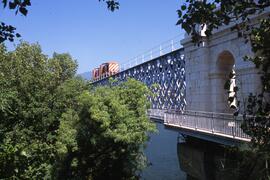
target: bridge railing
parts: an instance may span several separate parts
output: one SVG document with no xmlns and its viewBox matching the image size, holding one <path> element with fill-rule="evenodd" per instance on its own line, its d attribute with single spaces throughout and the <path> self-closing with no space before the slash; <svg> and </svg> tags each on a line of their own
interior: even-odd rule
<svg viewBox="0 0 270 180">
<path fill-rule="evenodd" d="M 159 45 L 152 48 L 130 59 L 124 63 L 120 64 L 120 72 L 124 71 L 138 65 L 156 58 L 176 50 L 182 48 L 182 46 L 180 43 L 180 42 L 184 37 L 184 33 L 182 33 L 174 37 L 169 40 L 163 42 Z"/>
<path fill-rule="evenodd" d="M 163 109 L 149 109 L 147 112 L 148 116 L 153 119 L 158 119 L 163 121 L 164 119 L 164 115 L 167 110 Z"/>
<path fill-rule="evenodd" d="M 164 124 L 170 126 L 178 127 L 188 129 L 194 130 L 217 135 L 227 137 L 238 139 L 245 141 L 250 141 L 250 137 L 246 134 L 245 134 L 241 128 L 242 121 L 242 117 L 234 117 L 234 116 L 230 114 L 216 113 L 209 112 L 189 111 L 182 112 L 178 111 L 174 111 L 170 110 L 165 112 L 164 117 Z"/>
<path fill-rule="evenodd" d="M 136 66 L 152 60 L 161 56 L 182 48 L 182 46 L 180 42 L 184 37 L 184 33 L 182 33 L 168 40 L 161 43 L 161 44 L 154 47 L 134 57 L 127 60 L 126 62 L 119 64 L 119 73 Z M 97 79 L 93 80 L 93 82 L 99 81 L 103 79 L 107 78 L 111 76 L 111 74 L 107 74 L 100 77 Z"/>
</svg>

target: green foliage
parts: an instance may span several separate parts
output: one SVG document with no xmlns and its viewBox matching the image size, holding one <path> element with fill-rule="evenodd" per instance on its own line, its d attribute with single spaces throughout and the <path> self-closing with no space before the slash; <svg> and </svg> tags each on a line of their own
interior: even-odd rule
<svg viewBox="0 0 270 180">
<path fill-rule="evenodd" d="M 110 11 L 113 11 L 119 9 L 119 5 L 120 5 L 118 1 L 114 0 L 98 0 L 101 1 L 106 1 L 107 7 Z"/>
<path fill-rule="evenodd" d="M 254 118 L 246 117 L 243 126 L 244 131 L 251 136 L 254 148 L 258 148 L 262 152 L 268 153 L 270 146 L 270 99 L 269 95 L 270 91 L 270 19 L 262 19 L 259 27 L 255 27 L 251 32 L 251 37 L 250 39 L 252 47 L 252 51 L 254 52 L 254 57 L 245 57 L 245 59 L 250 61 L 254 63 L 259 70 L 260 68 L 261 79 L 261 83 L 262 87 L 261 92 L 258 96 L 250 95 L 248 101 L 247 111 L 246 114 L 248 115 L 255 116 Z"/>
<path fill-rule="evenodd" d="M 26 16 L 28 12 L 27 7 L 30 6 L 31 6 L 31 4 L 30 0 L 2 0 L 3 6 L 5 8 L 7 7 L 12 10 L 15 10 L 15 13 L 18 14 L 18 12 L 24 15 L 25 16 Z"/>
<path fill-rule="evenodd" d="M 71 56 L 68 54 L 60 54 L 54 53 L 52 59 L 50 59 L 49 64 L 50 70 L 52 71 L 54 79 L 54 81 L 56 84 L 60 84 L 71 77 L 74 77 L 76 73 L 77 67 L 77 62 L 73 60 Z"/>
<path fill-rule="evenodd" d="M 55 54 L 50 58 L 43 54 L 39 45 L 35 44 L 22 43 L 12 52 L 8 52 L 4 46 L 0 45 L 0 166 L 0 178 L 21 179 L 100 179 L 104 178 L 115 179 L 133 179 L 138 176 L 139 170 L 145 166 L 146 159 L 143 153 L 144 144 L 148 139 L 148 132 L 154 131 L 154 126 L 149 120 L 146 114 L 149 104 L 147 98 L 149 91 L 145 85 L 132 79 L 118 86 L 101 87 L 90 90 L 88 83 L 75 76 L 77 64 L 68 54 Z"/>
<path fill-rule="evenodd" d="M 118 86 L 109 87 L 100 87 L 90 91 L 84 91 L 79 98 L 78 114 L 79 120 L 76 126 L 68 126 L 75 128 L 77 133 L 76 139 L 77 141 L 76 147 L 78 150 L 74 152 L 69 150 L 62 164 L 65 163 L 58 176 L 71 172 L 71 177 L 79 177 L 83 179 L 133 179 L 139 176 L 138 171 L 147 165 L 143 150 L 144 145 L 148 139 L 148 133 L 155 130 L 154 124 L 150 122 L 146 114 L 146 110 L 150 107 L 146 97 L 150 93 L 144 84 L 131 79 L 126 82 Z M 75 161 L 77 166 L 73 165 L 73 170 L 69 169 Z"/>
<path fill-rule="evenodd" d="M 51 62 L 56 61 L 61 62 L 64 58 L 53 57 L 53 59 L 49 59 L 43 54 L 39 45 L 31 45 L 26 43 L 22 43 L 12 52 L 6 52 L 5 47 L 1 46 L 0 75 L 0 84 L 1 88 L 0 93 L 0 114 L 1 124 L 0 139 L 1 143 L 0 148 L 0 164 L 1 168 L 0 173 L 0 178 L 11 177 L 25 179 L 33 178 L 38 179 L 45 177 L 45 175 L 49 175 L 56 155 L 55 143 L 57 131 L 60 123 L 60 118 L 65 109 L 63 108 L 65 101 L 69 101 L 62 96 L 69 95 L 63 91 L 64 82 L 68 79 L 73 78 L 74 74 L 67 74 L 63 71 L 55 67 Z M 65 63 L 66 71 L 75 71 L 77 66 L 75 62 L 66 57 Z M 67 77 L 55 84 L 56 74 Z M 79 90 L 76 85 L 76 90 Z"/>
<path fill-rule="evenodd" d="M 15 10 L 15 14 L 21 13 L 22 15 L 26 16 L 28 12 L 27 7 L 30 6 L 31 6 L 31 4 L 30 0 L 2 0 L 2 3 L 4 8 L 8 8 L 11 10 Z M 0 43 L 1 43 L 7 40 L 13 42 L 15 37 L 16 37 L 18 38 L 22 36 L 18 33 L 15 33 L 16 28 L 11 25 L 8 25 L 3 22 L 0 22 Z"/>
</svg>

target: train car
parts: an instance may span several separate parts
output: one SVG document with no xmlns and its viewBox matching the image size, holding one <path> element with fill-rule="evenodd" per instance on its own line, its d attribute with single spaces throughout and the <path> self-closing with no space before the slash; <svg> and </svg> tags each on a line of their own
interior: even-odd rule
<svg viewBox="0 0 270 180">
<path fill-rule="evenodd" d="M 102 78 L 106 77 L 106 76 L 108 73 L 108 63 L 104 63 L 102 64 L 101 64 L 99 68 L 100 76 Z"/>
<path fill-rule="evenodd" d="M 102 78 L 106 77 L 111 76 L 119 72 L 119 64 L 116 62 L 106 62 L 108 63 L 104 63 L 100 65 L 100 77 Z"/>
<path fill-rule="evenodd" d="M 99 68 L 94 68 L 92 71 L 92 80 L 96 80 L 99 79 L 99 75 L 100 77 L 99 72 Z"/>
<path fill-rule="evenodd" d="M 92 72 L 93 76 L 92 77 L 93 80 L 96 80 L 102 78 L 108 77 L 113 75 L 119 72 L 119 64 L 116 62 L 111 61 L 113 62 L 108 62 L 101 64 L 99 68 L 95 68 Z"/>
<path fill-rule="evenodd" d="M 119 64 L 116 62 L 110 62 L 109 69 L 109 71 L 111 74 L 112 75 L 119 73 L 120 69 Z"/>
</svg>

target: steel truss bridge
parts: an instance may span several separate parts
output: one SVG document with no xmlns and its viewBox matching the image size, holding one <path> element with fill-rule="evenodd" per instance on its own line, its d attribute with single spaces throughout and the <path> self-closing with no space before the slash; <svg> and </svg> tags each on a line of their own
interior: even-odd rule
<svg viewBox="0 0 270 180">
<path fill-rule="evenodd" d="M 123 82 L 129 77 L 140 81 L 146 84 L 157 96 L 149 97 L 152 105 L 148 113 L 151 119 L 157 120 L 163 123 L 166 127 L 186 135 L 195 137 L 223 144 L 233 145 L 238 144 L 241 142 L 249 142 L 250 138 L 245 134 L 243 132 L 241 128 L 241 117 L 235 118 L 230 114 L 225 114 L 209 112 L 199 112 L 185 111 L 186 101 L 185 99 L 186 95 L 185 68 L 184 48 L 175 49 L 172 43 L 172 49 L 165 54 L 163 54 L 147 61 L 139 63 L 137 61 L 134 65 L 127 68 L 122 68 L 118 74 L 108 77 L 104 77 L 91 83 L 95 86 L 99 86 L 108 85 L 110 77 L 116 80 L 116 83 Z"/>
<path fill-rule="evenodd" d="M 184 110 L 186 104 L 185 97 L 186 86 L 185 81 L 185 64 L 183 52 L 183 49 L 178 49 L 162 56 L 140 64 L 125 70 L 115 75 L 109 76 L 117 80 L 116 83 L 125 81 L 128 77 L 133 78 L 144 83 L 157 95 L 150 98 L 152 109 L 173 109 Z M 92 83 L 96 86 L 105 85 L 109 83 L 109 77 L 105 77 Z"/>
</svg>

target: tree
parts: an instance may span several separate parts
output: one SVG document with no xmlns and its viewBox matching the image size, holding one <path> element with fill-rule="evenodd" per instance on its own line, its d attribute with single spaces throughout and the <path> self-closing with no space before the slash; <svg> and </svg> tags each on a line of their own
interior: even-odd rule
<svg viewBox="0 0 270 180">
<path fill-rule="evenodd" d="M 79 104 L 77 113 L 71 110 L 64 115 L 65 118 L 69 118 L 69 120 L 61 121 L 60 130 L 62 126 L 64 132 L 75 132 L 67 134 L 75 139 L 69 143 L 70 145 L 63 148 L 65 152 L 62 157 L 62 162 L 60 166 L 58 177 L 66 175 L 64 178 L 78 177 L 82 179 L 136 179 L 139 175 L 140 170 L 146 165 L 146 160 L 143 152 L 144 146 L 148 138 L 148 132 L 154 131 L 154 124 L 150 122 L 146 114 L 146 110 L 150 107 L 146 97 L 149 93 L 147 87 L 139 82 L 131 79 L 126 82 L 118 86 L 109 86 L 96 88 L 91 91 L 86 91 L 82 93 L 79 99 Z M 60 138 L 62 142 L 67 140 Z M 73 121 L 73 125 L 69 123 Z M 68 137 L 65 133 L 64 137 Z M 60 142 L 60 144 L 66 144 Z"/>
<path fill-rule="evenodd" d="M 249 95 L 247 109 L 244 113 L 244 122 L 242 126 L 243 130 L 252 138 L 251 144 L 254 151 L 258 154 L 259 158 L 265 159 L 265 169 L 263 175 L 259 177 L 263 179 L 270 179 L 268 164 L 270 158 L 269 154 L 270 144 L 270 100 L 269 96 L 270 90 L 270 18 L 269 14 L 263 18 L 262 17 L 257 25 L 252 24 L 251 18 L 255 15 L 259 15 L 266 10 L 269 10 L 270 5 L 270 1 L 266 0 L 222 0 L 206 1 L 186 0 L 186 3 L 182 5 L 180 10 L 178 10 L 179 20 L 177 24 L 182 26 L 185 31 L 192 36 L 192 40 L 197 43 L 203 42 L 203 37 L 200 36 L 200 32 L 205 25 L 207 28 L 206 32 L 207 37 L 211 36 L 213 30 L 218 28 L 223 25 L 227 25 L 231 23 L 235 23 L 232 29 L 238 31 L 238 36 L 246 39 L 246 43 L 251 43 L 252 50 L 254 55 L 250 57 L 243 57 L 243 59 L 253 62 L 260 71 L 262 88 L 259 96 Z"/>
<path fill-rule="evenodd" d="M 12 52 L 7 51 L 3 44 L 0 48 L 0 164 L 0 178 L 29 179 L 68 179 L 72 178 L 83 179 L 101 179 L 105 178 L 118 179 L 135 178 L 139 176 L 139 172 L 145 165 L 146 160 L 142 150 L 148 138 L 148 132 L 154 131 L 155 125 L 149 121 L 146 112 L 150 105 L 147 99 L 149 91 L 145 85 L 132 79 L 118 86 L 110 86 L 95 88 L 91 88 L 89 84 L 76 76 L 77 62 L 68 54 L 54 54 L 52 58 L 44 55 L 38 44 L 30 44 L 23 42 Z"/>
<path fill-rule="evenodd" d="M 82 80 L 76 80 L 76 90 L 69 99 L 62 98 L 65 94 L 64 88 L 61 88 L 68 79 L 74 78 L 74 74 L 67 74 L 64 72 L 69 71 L 73 72 L 77 66 L 74 60 L 70 60 L 66 54 L 60 59 L 56 57 L 49 59 L 43 54 L 39 45 L 31 45 L 27 43 L 22 43 L 12 52 L 7 52 L 4 46 L 1 46 L 0 75 L 0 84 L 1 88 L 0 93 L 0 125 L 1 129 L 0 134 L 0 164 L 1 168 L 0 173 L 0 178 L 38 179 L 49 176 L 56 154 L 55 143 L 61 115 L 66 109 L 66 107 L 73 97 L 87 87 Z M 60 61 L 65 58 L 62 65 L 68 68 L 64 71 L 60 70 L 51 64 L 51 62 Z M 61 82 L 55 84 L 56 74 L 65 77 Z"/>
<path fill-rule="evenodd" d="M 17 15 L 19 13 L 25 16 L 26 16 L 28 12 L 27 7 L 30 6 L 31 6 L 31 4 L 30 0 L 2 0 L 2 3 L 4 8 L 8 8 L 11 10 L 15 10 L 15 14 Z M 0 43 L 1 43 L 7 40 L 12 41 L 14 41 L 14 36 L 18 37 L 22 36 L 18 33 L 15 33 L 16 28 L 11 25 L 7 25 L 6 23 L 2 22 L 0 22 Z"/>
</svg>

